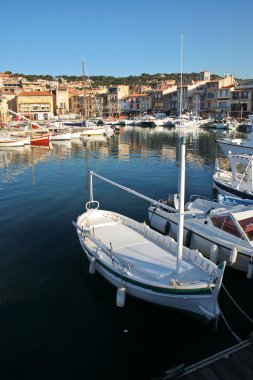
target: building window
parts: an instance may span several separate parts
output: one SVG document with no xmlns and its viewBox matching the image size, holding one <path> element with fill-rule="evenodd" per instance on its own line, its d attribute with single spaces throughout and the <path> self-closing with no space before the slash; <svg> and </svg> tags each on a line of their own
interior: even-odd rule
<svg viewBox="0 0 253 380">
<path fill-rule="evenodd" d="M 243 91 L 241 94 L 241 99 L 248 99 L 248 92 L 247 91 Z"/>
<path fill-rule="evenodd" d="M 228 109 L 227 104 L 227 102 L 219 102 L 218 104 L 218 108 L 221 110 L 227 110 Z"/>
</svg>

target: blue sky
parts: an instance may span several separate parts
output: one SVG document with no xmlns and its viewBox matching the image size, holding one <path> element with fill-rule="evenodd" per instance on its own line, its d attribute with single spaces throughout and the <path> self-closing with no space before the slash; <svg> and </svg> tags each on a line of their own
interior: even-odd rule
<svg viewBox="0 0 253 380">
<path fill-rule="evenodd" d="M 0 73 L 8 70 L 14 73 L 53 75 L 82 75 L 82 60 L 84 63 L 86 75 L 111 75 L 116 77 L 133 75 L 180 72 L 180 34 L 183 33 L 183 72 L 199 72 L 207 69 L 214 74 L 223 75 L 228 72 L 239 78 L 253 78 L 253 51 L 252 47 L 253 27 L 252 17 L 253 11 L 253 0 L 234 1 L 230 0 L 124 0 L 71 0 L 45 0 L 37 2 L 29 0 L 14 0 L 10 2 L 4 1 L 1 5 L 1 46 Z"/>
</svg>

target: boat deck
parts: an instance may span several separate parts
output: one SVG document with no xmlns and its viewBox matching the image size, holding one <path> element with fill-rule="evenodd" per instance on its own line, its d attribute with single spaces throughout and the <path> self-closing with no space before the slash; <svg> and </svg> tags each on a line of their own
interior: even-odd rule
<svg viewBox="0 0 253 380">
<path fill-rule="evenodd" d="M 89 228 L 97 239 L 104 243 L 109 249 L 111 246 L 114 257 L 120 259 L 133 273 L 133 270 L 147 277 L 157 281 L 161 281 L 165 278 L 165 283 L 168 283 L 168 277 L 175 277 L 177 260 L 176 257 L 176 251 L 157 244 L 140 232 L 118 221 L 113 220 L 105 216 L 96 216 L 95 212 L 94 217 L 90 217 L 88 221 L 84 226 Z M 198 278 L 203 279 L 199 283 L 208 281 L 210 275 L 200 267 L 191 265 L 189 261 L 183 260 L 182 267 L 182 273 L 176 278 L 181 282 L 194 282 Z"/>
</svg>

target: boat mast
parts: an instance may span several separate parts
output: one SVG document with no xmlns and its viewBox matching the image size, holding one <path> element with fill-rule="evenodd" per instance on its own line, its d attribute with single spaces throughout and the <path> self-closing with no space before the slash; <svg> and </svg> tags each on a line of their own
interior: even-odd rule
<svg viewBox="0 0 253 380">
<path fill-rule="evenodd" d="M 83 116 L 82 124 L 84 127 L 84 122 L 85 116 L 84 116 L 85 100 L 85 82 L 84 67 L 84 63 L 82 60 L 82 73 L 83 89 L 83 96 L 82 111 L 82 118 Z"/>
<path fill-rule="evenodd" d="M 178 244 L 177 245 L 177 274 L 180 274 L 182 269 L 182 263 L 183 241 L 184 218 L 185 185 L 185 137 L 181 135 L 180 140 L 180 182 L 179 203 L 179 221 L 177 239 Z"/>
<path fill-rule="evenodd" d="M 177 237 L 177 260 L 176 271 L 179 276 L 182 270 L 182 264 L 183 242 L 184 216 L 185 191 L 185 138 L 182 133 L 182 119 L 181 115 L 182 101 L 182 55 L 183 39 L 183 35 L 181 32 L 181 76 L 180 99 L 180 106 L 179 104 L 180 112 L 180 165 L 179 188 L 179 221 Z"/>
</svg>

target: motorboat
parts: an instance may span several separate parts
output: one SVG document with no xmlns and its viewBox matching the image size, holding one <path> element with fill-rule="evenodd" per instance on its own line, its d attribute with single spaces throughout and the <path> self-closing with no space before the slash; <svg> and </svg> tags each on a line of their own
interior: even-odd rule
<svg viewBox="0 0 253 380">
<path fill-rule="evenodd" d="M 228 157 L 230 164 L 231 170 L 223 170 L 216 166 L 216 171 L 213 177 L 214 187 L 220 194 L 224 195 L 228 195 L 238 197 L 244 199 L 253 201 L 253 156 L 245 154 L 233 154 L 232 155 L 230 151 Z"/>
<path fill-rule="evenodd" d="M 229 152 L 230 152 L 234 154 L 253 154 L 253 132 L 251 132 L 247 137 L 246 139 L 230 137 L 222 138 L 216 140 L 218 143 L 221 149 L 226 156 L 228 156 Z"/>
<path fill-rule="evenodd" d="M 253 205 L 246 206 L 242 205 L 230 206 L 223 204 L 195 195 L 185 205 L 184 234 L 183 241 L 186 246 L 198 250 L 204 255 L 216 263 L 226 260 L 229 267 L 249 273 L 252 267 L 253 251 Z M 154 203 L 148 208 L 149 225 L 156 230 L 177 240 L 180 213 L 178 206 L 178 196 L 174 195 L 169 201 L 160 201 L 158 204 Z M 170 204 L 175 203 L 173 208 Z M 171 199 L 175 199 L 172 203 Z"/>
<path fill-rule="evenodd" d="M 180 117 L 182 118 L 176 119 L 171 124 L 175 127 L 190 128 L 194 128 L 199 127 L 204 124 L 203 123 L 202 118 L 196 115 L 189 115 L 186 117 L 182 117 L 183 115 Z"/>
<path fill-rule="evenodd" d="M 107 210 L 99 209 L 99 202 L 93 199 L 93 176 L 129 192 L 131 190 L 90 171 L 90 199 L 86 204 L 86 209 L 73 224 L 75 226 L 82 249 L 89 263 L 89 273 L 93 274 L 97 272 L 107 281 L 117 288 L 116 299 L 117 306 L 121 307 L 125 305 L 126 295 L 132 296 L 140 300 L 181 311 L 204 321 L 214 321 L 219 317 L 220 311 L 217 300 L 225 267 L 225 263 L 217 265 L 203 256 L 200 252 L 181 246 L 170 236 L 165 236 L 151 229 L 148 225 L 136 221 L 121 214 Z"/>
</svg>

